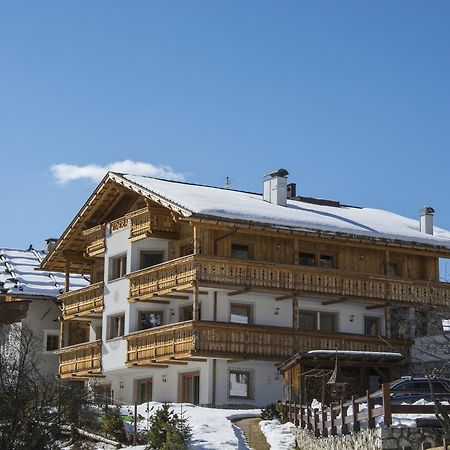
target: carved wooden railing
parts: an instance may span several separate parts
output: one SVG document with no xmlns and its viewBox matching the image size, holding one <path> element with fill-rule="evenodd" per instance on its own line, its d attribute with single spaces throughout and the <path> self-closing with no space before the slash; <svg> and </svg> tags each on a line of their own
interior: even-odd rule
<svg viewBox="0 0 450 450">
<path fill-rule="evenodd" d="M 185 287 L 194 281 L 200 282 L 201 284 L 234 288 L 242 287 L 280 291 L 298 291 L 299 293 L 326 294 L 359 299 L 368 299 L 381 302 L 391 302 L 397 304 L 420 304 L 434 306 L 450 306 L 450 283 L 426 282 L 414 280 L 395 279 L 364 274 L 345 273 L 337 270 L 278 264 L 254 261 L 248 261 L 190 255 L 129 274 L 130 284 L 130 299 L 144 299 Z"/>
<path fill-rule="evenodd" d="M 105 231 L 105 224 L 101 224 L 89 229 L 83 231 L 83 235 L 85 236 L 86 240 L 86 256 L 93 257 L 99 255 L 105 252 L 106 248 Z"/>
<path fill-rule="evenodd" d="M 172 358 L 181 358 L 197 356 L 240 357 L 255 359 L 281 361 L 290 357 L 297 352 L 305 352 L 318 349 L 325 350 L 372 351 L 380 352 L 385 351 L 402 353 L 405 357 L 409 357 L 411 342 L 406 340 L 390 339 L 360 335 L 339 333 L 327 334 L 314 331 L 301 331 L 288 328 L 263 326 L 201 321 L 197 322 L 189 321 L 171 325 L 167 325 L 126 335 L 127 345 L 127 362 L 129 366 L 161 361 Z"/>
<path fill-rule="evenodd" d="M 63 312 L 62 310 L 63 320 L 66 320 L 78 316 L 82 316 L 103 311 L 104 305 L 103 299 L 104 289 L 104 282 L 100 282 L 78 290 L 62 294 L 57 298 L 63 302 Z"/>
<path fill-rule="evenodd" d="M 147 208 L 144 208 L 127 215 L 131 220 L 130 240 L 132 241 L 144 238 L 154 234 L 157 237 L 166 237 L 170 238 L 176 237 L 177 234 L 174 220 L 171 214 L 168 212 L 157 211 L 159 212 L 152 211 Z"/>
<path fill-rule="evenodd" d="M 59 377 L 63 378 L 89 377 L 101 375 L 102 370 L 101 359 L 101 350 L 102 344 L 101 340 L 91 342 L 83 343 L 67 347 L 64 347 L 54 352 L 60 356 L 59 373 Z"/>
<path fill-rule="evenodd" d="M 190 255 L 176 259 L 128 274 L 130 282 L 130 300 L 143 299 L 148 298 L 156 294 L 162 294 L 176 288 L 187 287 L 196 279 L 195 260 L 194 256 Z"/>
<path fill-rule="evenodd" d="M 109 226 L 110 232 L 115 232 L 125 228 L 128 226 L 129 220 L 127 216 L 122 216 L 124 217 L 121 217 L 111 221 Z"/>
</svg>

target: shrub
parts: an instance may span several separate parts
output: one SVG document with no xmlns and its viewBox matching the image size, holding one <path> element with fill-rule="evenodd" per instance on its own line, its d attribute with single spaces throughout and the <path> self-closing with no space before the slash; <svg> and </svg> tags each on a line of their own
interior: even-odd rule
<svg viewBox="0 0 450 450">
<path fill-rule="evenodd" d="M 170 411 L 168 404 L 163 404 L 161 408 L 158 409 L 150 419 L 150 425 L 148 433 L 148 442 L 150 445 L 149 449 L 164 450 L 183 450 L 187 449 L 187 444 L 192 435 L 191 429 L 186 419 Z"/>
<path fill-rule="evenodd" d="M 261 419 L 266 420 L 281 419 L 281 415 L 278 408 L 277 404 L 273 403 L 269 403 L 265 408 L 261 410 Z"/>
<path fill-rule="evenodd" d="M 119 442 L 123 443 L 127 441 L 127 438 L 119 406 L 107 411 L 103 419 L 102 426 L 104 432 L 110 437 Z"/>
</svg>

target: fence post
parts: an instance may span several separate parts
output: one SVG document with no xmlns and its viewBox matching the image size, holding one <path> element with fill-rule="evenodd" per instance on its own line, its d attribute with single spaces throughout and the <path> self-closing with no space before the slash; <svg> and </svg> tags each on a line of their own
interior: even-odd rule
<svg viewBox="0 0 450 450">
<path fill-rule="evenodd" d="M 300 414 L 299 412 L 300 418 L 300 428 L 304 429 L 305 428 L 305 424 L 304 413 L 304 408 L 302 402 L 300 405 Z"/>
<path fill-rule="evenodd" d="M 341 432 L 343 435 L 348 434 L 349 434 L 349 429 L 347 424 L 345 424 L 347 408 L 348 407 L 344 406 L 344 402 L 342 398 L 340 401 L 341 422 L 342 423 L 341 428 Z"/>
<path fill-rule="evenodd" d="M 383 406 L 384 420 L 384 424 L 388 427 L 392 425 L 392 413 L 391 404 L 390 387 L 389 383 L 383 383 L 382 389 L 383 395 Z"/>
<path fill-rule="evenodd" d="M 299 422 L 298 418 L 298 414 L 299 406 L 298 404 L 294 403 L 294 426 L 297 427 L 298 427 Z"/>
<path fill-rule="evenodd" d="M 288 421 L 291 422 L 292 422 L 292 405 L 291 401 L 289 401 L 288 414 Z"/>
<path fill-rule="evenodd" d="M 307 429 L 310 430 L 312 429 L 312 427 L 310 419 L 310 411 L 311 413 L 310 407 L 308 404 L 306 407 L 306 421 Z"/>
<path fill-rule="evenodd" d="M 316 407 L 313 411 L 313 420 L 314 430 L 314 434 L 317 438 L 320 435 L 319 430 L 318 423 L 319 421 L 318 410 Z"/>
<path fill-rule="evenodd" d="M 358 420 L 357 415 L 359 411 L 359 404 L 355 402 L 355 398 L 353 394 L 351 398 L 352 406 L 352 412 L 353 428 L 353 432 L 357 432 L 360 431 L 360 423 Z"/>
<path fill-rule="evenodd" d="M 324 405 L 322 405 L 322 410 L 321 414 L 322 426 L 321 428 L 322 436 L 326 437 L 327 435 L 328 437 L 328 429 L 326 424 L 327 418 L 327 408 L 324 407 Z"/>
<path fill-rule="evenodd" d="M 133 441 L 133 445 L 137 445 L 137 408 L 137 402 L 135 402 L 134 407 L 134 428 Z"/>
<path fill-rule="evenodd" d="M 366 401 L 367 405 L 368 423 L 368 429 L 372 429 L 375 428 L 375 420 L 372 416 L 373 403 L 373 399 L 370 396 L 370 394 L 368 390 L 366 390 Z"/>
<path fill-rule="evenodd" d="M 335 422 L 336 414 L 336 410 L 332 407 L 330 407 L 330 423 L 331 421 L 330 434 L 333 435 L 337 435 L 337 428 Z"/>
</svg>

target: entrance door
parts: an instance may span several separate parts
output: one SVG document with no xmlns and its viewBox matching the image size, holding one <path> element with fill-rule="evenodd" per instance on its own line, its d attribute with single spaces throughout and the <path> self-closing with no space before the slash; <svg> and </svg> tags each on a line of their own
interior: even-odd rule
<svg viewBox="0 0 450 450">
<path fill-rule="evenodd" d="M 181 401 L 184 403 L 191 403 L 197 405 L 199 404 L 199 396 L 200 376 L 199 372 L 191 372 L 193 373 L 181 374 Z"/>
<path fill-rule="evenodd" d="M 140 404 L 152 401 L 152 379 L 146 379 L 144 380 L 138 380 L 136 383 L 136 401 Z"/>
</svg>

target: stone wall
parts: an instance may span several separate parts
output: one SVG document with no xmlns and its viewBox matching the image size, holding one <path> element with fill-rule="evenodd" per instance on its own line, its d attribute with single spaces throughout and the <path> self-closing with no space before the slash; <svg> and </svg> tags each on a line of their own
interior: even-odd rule
<svg viewBox="0 0 450 450">
<path fill-rule="evenodd" d="M 316 438 L 311 432 L 297 428 L 293 429 L 297 444 L 300 450 L 395 450 L 422 450 L 422 443 L 428 443 L 432 446 L 442 445 L 442 441 L 443 433 L 441 428 L 378 428 L 370 430 L 363 430 L 357 433 L 341 436 L 320 437 Z"/>
</svg>

